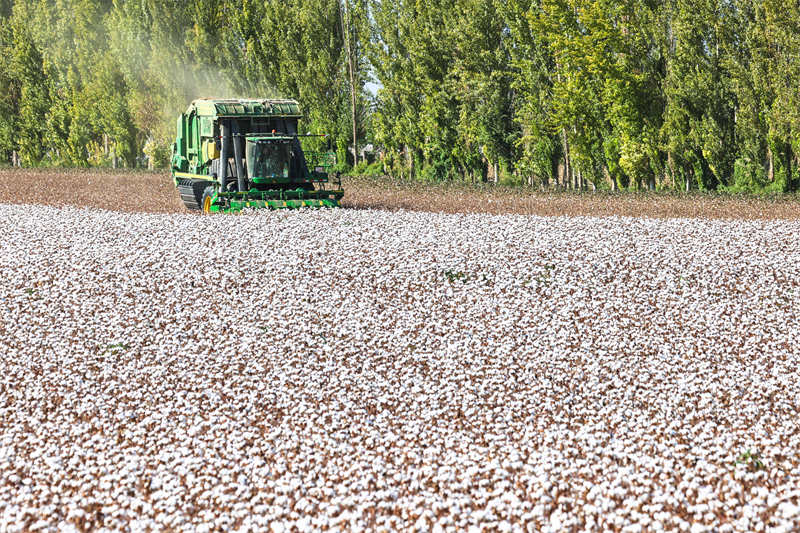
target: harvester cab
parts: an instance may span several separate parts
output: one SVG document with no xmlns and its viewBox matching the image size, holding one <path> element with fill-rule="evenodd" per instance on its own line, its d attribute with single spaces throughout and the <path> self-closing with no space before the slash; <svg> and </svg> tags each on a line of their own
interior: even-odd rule
<svg viewBox="0 0 800 533">
<path fill-rule="evenodd" d="M 304 153 L 298 133 L 299 105 L 293 100 L 202 100 L 195 100 L 178 120 L 178 132 L 172 155 L 172 176 L 184 203 L 189 209 L 201 209 L 205 212 L 237 212 L 247 208 L 265 208 L 338 207 L 343 193 L 338 175 L 330 176 L 336 158 L 330 153 Z"/>
<path fill-rule="evenodd" d="M 291 138 L 285 137 L 277 138 L 248 138 L 246 142 L 246 162 L 253 183 L 279 182 L 290 178 L 290 168 L 297 168 L 296 156 L 291 148 Z"/>
</svg>

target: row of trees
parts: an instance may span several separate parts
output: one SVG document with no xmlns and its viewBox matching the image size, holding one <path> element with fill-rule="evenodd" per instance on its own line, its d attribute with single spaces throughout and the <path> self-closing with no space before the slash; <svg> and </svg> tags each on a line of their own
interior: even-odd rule
<svg viewBox="0 0 800 533">
<path fill-rule="evenodd" d="M 315 0 L 258 0 L 177 2 L 166 0 L 0 0 L 0 158 L 30 165 L 42 163 L 77 165 L 121 163 L 133 167 L 142 153 L 164 165 L 176 115 L 194 96 L 277 95 L 298 97 L 308 115 L 307 130 L 330 133 L 342 160 L 354 141 L 379 146 L 384 170 L 395 176 L 428 179 L 508 180 L 539 186 L 574 188 L 685 188 L 759 190 L 791 190 L 797 186 L 800 163 L 800 6 L 776 0 Z"/>
<path fill-rule="evenodd" d="M 168 164 L 170 146 L 174 140 L 176 116 L 196 97 L 287 96 L 299 98 L 307 115 L 306 129 L 330 134 L 343 155 L 352 135 L 351 93 L 356 95 L 356 109 L 367 109 L 363 88 L 366 74 L 363 61 L 349 73 L 344 35 L 349 35 L 354 43 L 364 42 L 366 7 L 358 0 L 347 0 L 346 4 L 324 0 L 285 1 L 281 0 L 196 0 L 188 3 L 171 0 L 0 0 L 0 160 L 25 165 L 106 165 L 139 166 L 145 161 L 163 168 Z M 352 44 L 353 56 L 358 55 L 358 44 Z M 363 127 L 356 134 L 364 136 Z"/>
<path fill-rule="evenodd" d="M 519 181 L 564 187 L 728 188 L 749 190 L 790 189 L 796 187 L 800 133 L 800 16 L 797 2 L 765 0 L 430 0 L 424 3 L 407 0 L 375 2 L 371 60 L 382 86 L 373 119 L 376 138 L 389 149 L 392 170 L 433 176 L 514 177 Z"/>
</svg>

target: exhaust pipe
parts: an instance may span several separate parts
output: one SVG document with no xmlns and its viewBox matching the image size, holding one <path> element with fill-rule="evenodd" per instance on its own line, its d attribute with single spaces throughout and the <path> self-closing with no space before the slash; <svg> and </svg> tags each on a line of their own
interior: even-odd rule
<svg viewBox="0 0 800 533">
<path fill-rule="evenodd" d="M 232 125 L 233 143 L 237 177 L 238 183 L 238 191 L 242 192 L 246 190 L 246 175 L 245 177 L 242 161 L 243 154 L 242 145 L 243 138 L 240 133 L 239 125 L 237 120 L 233 120 Z"/>
<path fill-rule="evenodd" d="M 230 136 L 229 125 L 227 120 L 220 120 L 220 129 L 221 147 L 219 163 L 219 171 L 220 191 L 224 192 L 226 187 L 228 163 L 228 143 Z"/>
</svg>

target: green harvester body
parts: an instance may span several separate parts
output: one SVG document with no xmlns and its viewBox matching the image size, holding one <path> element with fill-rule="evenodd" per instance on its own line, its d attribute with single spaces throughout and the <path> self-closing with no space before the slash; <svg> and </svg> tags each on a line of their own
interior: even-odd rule
<svg viewBox="0 0 800 533">
<path fill-rule="evenodd" d="M 177 136 L 172 151 L 171 167 L 173 180 L 185 205 L 190 209 L 200 209 L 208 213 L 221 212 L 230 213 L 252 208 L 268 208 L 339 207 L 343 193 L 338 175 L 332 180 L 331 172 L 336 156 L 330 152 L 304 152 L 299 141 L 298 122 L 302 116 L 299 105 L 295 100 L 259 99 L 200 99 L 192 102 L 186 112 L 180 115 L 177 122 Z"/>
</svg>

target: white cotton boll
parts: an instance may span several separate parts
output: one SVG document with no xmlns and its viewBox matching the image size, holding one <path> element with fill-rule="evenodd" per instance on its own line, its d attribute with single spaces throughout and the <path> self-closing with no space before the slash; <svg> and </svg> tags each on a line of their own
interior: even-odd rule
<svg viewBox="0 0 800 533">
<path fill-rule="evenodd" d="M 800 506 L 787 501 L 785 502 L 781 502 L 778 506 L 778 513 L 785 519 L 794 519 L 800 518 Z"/>
<path fill-rule="evenodd" d="M 270 531 L 273 533 L 282 533 L 286 530 L 286 526 L 284 522 L 282 521 L 275 521 L 270 524 Z"/>
<path fill-rule="evenodd" d="M 99 508 L 107 527 L 120 529 L 285 528 L 470 529 L 470 519 L 488 528 L 666 530 L 699 528 L 753 530 L 772 508 L 772 527 L 796 530 L 798 478 L 796 339 L 799 316 L 790 299 L 800 264 L 799 223 L 461 215 L 346 210 L 251 214 L 235 217 L 123 214 L 87 210 L 0 206 L 0 267 L 6 278 L 0 286 L 0 311 L 15 315 L 10 335 L 25 351 L 0 338 L 8 398 L 0 440 L 0 463 L 6 530 L 23 524 L 23 512 L 47 522 L 52 501 L 80 521 Z M 48 295 L 47 305 L 37 304 L 24 289 L 34 279 Z M 671 510 L 690 509 L 694 525 Z"/>
</svg>

